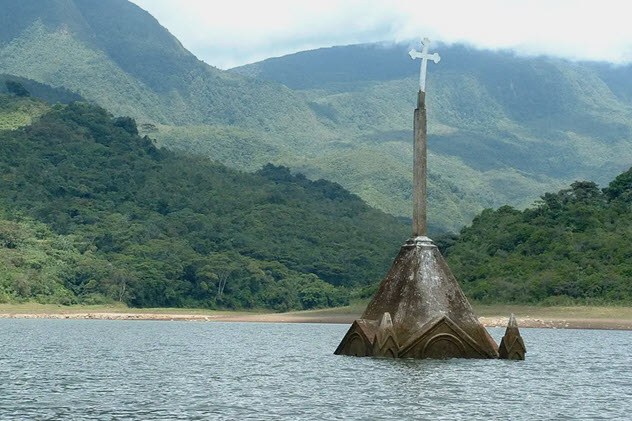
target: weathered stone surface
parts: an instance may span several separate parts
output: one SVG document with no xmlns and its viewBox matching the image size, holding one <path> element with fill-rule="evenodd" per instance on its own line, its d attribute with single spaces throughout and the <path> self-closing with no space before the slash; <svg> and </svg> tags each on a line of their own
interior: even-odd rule
<svg viewBox="0 0 632 421">
<path fill-rule="evenodd" d="M 334 353 L 337 355 L 346 355 L 362 357 L 369 356 L 373 356 L 373 346 L 375 339 L 377 328 L 377 321 L 359 319 L 354 321 L 350 328 Z"/>
<path fill-rule="evenodd" d="M 397 358 L 399 354 L 399 347 L 396 335 L 393 328 L 392 320 L 390 314 L 387 312 L 383 314 L 378 326 L 373 344 L 373 355 L 375 356 L 382 357 Z"/>
<path fill-rule="evenodd" d="M 428 237 L 418 237 L 404 245 L 361 318 L 354 323 L 336 351 L 336 354 L 353 355 L 379 355 L 377 349 L 384 355 L 389 348 L 393 356 L 407 358 L 498 358 L 497 345 L 475 316 L 469 303 L 438 249 Z M 382 345 L 388 336 L 393 339 L 386 348 Z M 365 347 L 360 351 L 361 343 Z"/>
<path fill-rule="evenodd" d="M 434 359 L 457 358 L 489 358 L 493 356 L 487 354 L 485 350 L 470 336 L 450 319 L 446 316 L 431 321 L 417 331 L 402 347 L 401 356 L 405 358 L 430 358 Z"/>
<path fill-rule="evenodd" d="M 525 360 L 526 349 L 524 342 L 520 335 L 516 319 L 513 313 L 509 320 L 505 334 L 501 341 L 499 349 L 499 358 L 503 359 L 520 360 Z"/>
<path fill-rule="evenodd" d="M 420 90 L 418 93 L 418 105 L 414 112 L 414 145 L 413 188 L 413 237 L 424 236 L 428 236 L 427 227 L 427 119 L 425 103 L 425 92 Z"/>
</svg>

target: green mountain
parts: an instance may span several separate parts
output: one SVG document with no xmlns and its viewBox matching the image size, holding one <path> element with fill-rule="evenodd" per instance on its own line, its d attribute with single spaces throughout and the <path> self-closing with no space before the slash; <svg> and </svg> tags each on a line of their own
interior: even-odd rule
<svg viewBox="0 0 632 421">
<path fill-rule="evenodd" d="M 100 107 L 83 103 L 49 106 L 33 99 L 0 96 L 0 102 L 44 110 L 32 123 L 15 130 L 0 130 L 0 263 L 0 301 L 34 299 L 64 303 L 121 301 L 137 306 L 267 307 L 276 309 L 309 308 L 347 303 L 350 289 L 370 285 L 382 277 L 410 228 L 395 218 L 367 206 L 361 199 L 328 180 L 311 181 L 300 175 L 292 175 L 287 168 L 268 165 L 255 173 L 243 173 L 202 158 L 158 149 L 148 137 L 140 137 L 134 120 L 123 117 L 114 118 Z"/>
<path fill-rule="evenodd" d="M 535 207 L 520 211 L 508 206 L 485 211 L 474 219 L 472 226 L 463 229 L 459 237 L 450 239 L 452 243 L 445 252 L 452 269 L 469 296 L 478 300 L 492 302 L 544 302 L 550 304 L 632 302 L 632 172 L 632 168 L 614 179 L 607 188 L 600 190 L 594 182 L 577 182 L 556 194 L 546 193 Z"/>
<path fill-rule="evenodd" d="M 0 302 L 31 300 L 66 304 L 122 301 L 135 306 L 196 306 L 242 308 L 265 307 L 280 310 L 314 308 L 348 303 L 351 290 L 370 291 L 385 272 L 402 240 L 409 234 L 409 225 L 372 208 L 337 184 L 322 180 L 313 182 L 282 167 L 268 165 L 255 173 L 244 173 L 198 157 L 156 148 L 149 137 L 140 137 L 133 119 L 114 117 L 99 107 L 82 103 L 50 106 L 33 98 L 0 96 L 0 120 L 7 109 L 39 110 L 39 115 L 17 129 L 0 131 Z M 632 255 L 628 246 L 632 240 L 632 167 L 601 190 L 592 182 L 574 182 L 570 188 L 542 196 L 536 206 L 523 211 L 507 206 L 482 212 L 460 234 L 438 237 L 438 242 L 468 296 L 480 302 L 569 304 L 574 303 L 628 303 L 632 301 Z"/>
<path fill-rule="evenodd" d="M 593 179 L 603 183 L 632 164 L 632 65 L 616 67 L 600 63 L 578 63 L 547 57 L 521 57 L 511 53 L 475 50 L 461 45 L 449 46 L 436 44 L 443 60 L 437 65 L 431 64 L 428 83 L 430 187 L 430 219 L 440 226 L 453 229 L 483 207 L 494 207 L 507 203 L 521 207 L 529 205 L 541 191 L 562 186 L 576 179 Z M 268 60 L 234 69 L 235 73 L 281 83 L 303 94 L 320 118 L 348 139 L 341 151 L 325 151 L 322 155 L 299 166 L 307 175 L 330 177 L 358 193 L 369 202 L 396 215 L 406 215 L 410 207 L 411 111 L 414 105 L 419 63 L 408 59 L 409 44 L 372 44 L 319 49 Z"/>
<path fill-rule="evenodd" d="M 286 166 L 313 179 L 322 178 L 337 182 L 373 206 L 399 217 L 410 218 L 412 189 L 412 113 L 415 103 L 418 65 L 407 57 L 408 44 L 360 45 L 315 50 L 264 61 L 225 72 L 199 61 L 148 13 L 126 0 L 0 0 L 0 73 L 13 74 L 57 87 L 65 87 L 119 115 L 130 115 L 139 122 L 142 131 L 156 139 L 159 146 L 204 156 L 242 170 L 255 171 L 268 163 Z M 436 46 L 443 58 L 439 66 L 432 65 L 429 78 L 430 156 L 430 226 L 433 231 L 457 231 L 483 209 L 508 203 L 521 208 L 530 205 L 542 191 L 557 190 L 577 179 L 590 179 L 604 183 L 632 163 L 632 66 L 614 67 L 601 63 L 577 63 L 545 57 L 520 57 L 509 53 L 474 50 L 464 46 Z"/>
<path fill-rule="evenodd" d="M 118 115 L 128 115 L 142 121 L 184 125 L 193 124 L 234 124 L 270 130 L 279 127 L 287 130 L 289 125 L 304 129 L 310 128 L 312 114 L 307 106 L 294 92 L 277 84 L 256 82 L 214 68 L 200 61 L 186 49 L 148 13 L 126 0 L 20 0 L 0 0 L 0 73 L 7 73 L 29 78 L 56 87 L 64 87 L 100 104 Z"/>
<path fill-rule="evenodd" d="M 496 207 L 506 203 L 521 207 L 529 206 L 542 191 L 560 188 L 576 179 L 593 179 L 603 183 L 632 163 L 632 108 L 629 95 L 632 67 L 614 67 L 597 63 L 577 63 L 545 57 L 525 58 L 508 53 L 479 51 L 460 46 L 439 46 L 443 59 L 439 66 L 432 66 L 429 83 L 430 143 L 430 219 L 432 231 L 450 230 L 456 231 L 484 207 Z M 283 146 L 269 147 L 270 142 L 254 142 L 255 133 L 222 131 L 217 141 L 217 130 L 204 127 L 168 128 L 156 135 L 161 144 L 219 157 L 223 162 L 242 168 L 255 168 L 269 157 L 273 162 L 285 164 L 314 178 L 321 177 L 337 181 L 375 206 L 395 215 L 410 215 L 411 183 L 411 112 L 414 105 L 418 65 L 407 58 L 408 45 L 363 45 L 316 50 L 265 61 L 233 70 L 243 75 L 282 83 L 303 94 L 321 122 L 335 133 L 337 140 L 318 144 L 318 151 L 306 148 L 293 155 Z M 250 140 L 234 142 L 239 137 Z"/>
</svg>

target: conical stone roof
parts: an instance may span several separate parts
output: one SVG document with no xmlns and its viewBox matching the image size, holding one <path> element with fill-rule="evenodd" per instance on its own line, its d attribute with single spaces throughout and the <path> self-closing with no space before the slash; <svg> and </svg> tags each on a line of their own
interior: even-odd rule
<svg viewBox="0 0 632 421">
<path fill-rule="evenodd" d="M 364 328 L 359 334 L 354 328 L 354 324 L 341 343 L 336 353 L 345 355 L 346 340 L 355 338 L 354 334 L 363 335 L 374 325 L 376 330 L 380 321 L 387 312 L 392 322 L 392 329 L 398 345 L 398 355 L 402 357 L 425 358 L 446 358 L 455 357 L 478 358 L 498 358 L 498 347 L 475 315 L 471 306 L 440 252 L 428 237 L 418 237 L 409 241 L 403 246 L 379 288 L 367 307 L 360 322 Z"/>
</svg>

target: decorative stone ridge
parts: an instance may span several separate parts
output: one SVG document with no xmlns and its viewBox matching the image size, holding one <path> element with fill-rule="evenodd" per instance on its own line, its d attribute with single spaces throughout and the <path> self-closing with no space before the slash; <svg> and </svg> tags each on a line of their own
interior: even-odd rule
<svg viewBox="0 0 632 421">
<path fill-rule="evenodd" d="M 498 346 L 475 316 L 472 308 L 438 249 L 427 236 L 410 239 L 402 248 L 361 318 L 354 322 L 334 353 L 342 355 L 414 358 L 498 358 Z"/>
<path fill-rule="evenodd" d="M 334 353 L 338 355 L 347 355 L 360 357 L 373 356 L 373 342 L 374 344 L 377 328 L 377 321 L 358 319 L 352 323 L 350 328 L 340 344 Z"/>
<path fill-rule="evenodd" d="M 480 345 L 458 326 L 447 317 L 444 317 L 431 321 L 412 336 L 407 343 L 402 346 L 401 356 L 405 358 L 430 358 L 434 359 L 457 358 L 494 358 L 495 354 L 486 352 Z"/>
<path fill-rule="evenodd" d="M 517 323 L 514 314 L 511 314 L 505 334 L 501 341 L 499 349 L 499 358 L 503 359 L 520 360 L 525 360 L 526 348 L 524 342 L 520 335 Z"/>
<path fill-rule="evenodd" d="M 397 358 L 399 354 L 399 348 L 392 321 L 390 314 L 387 312 L 383 314 L 378 326 L 373 343 L 373 355 L 381 357 Z"/>
</svg>

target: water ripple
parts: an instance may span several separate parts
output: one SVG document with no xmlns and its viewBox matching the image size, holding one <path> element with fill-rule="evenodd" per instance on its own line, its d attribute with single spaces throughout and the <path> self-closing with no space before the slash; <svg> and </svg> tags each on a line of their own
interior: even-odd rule
<svg viewBox="0 0 632 421">
<path fill-rule="evenodd" d="M 334 356 L 332 352 L 348 327 L 340 325 L 202 323 L 133 321 L 29 320 L 0 320 L 0 420 L 403 420 L 408 419 L 456 420 L 562 420 L 630 419 L 632 411 L 632 337 L 629 332 L 606 331 L 523 329 L 523 335 L 529 351 L 525 362 L 464 360 L 433 361 L 375 359 Z M 491 329 L 492 335 L 499 341 L 503 329 Z"/>
</svg>

